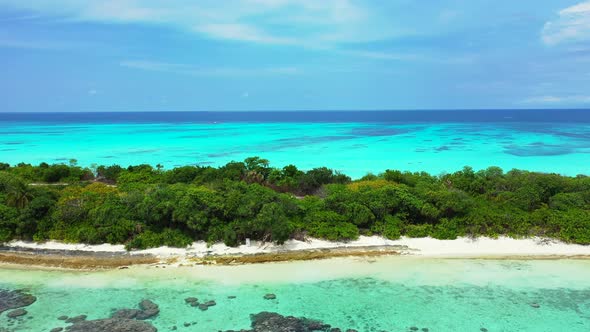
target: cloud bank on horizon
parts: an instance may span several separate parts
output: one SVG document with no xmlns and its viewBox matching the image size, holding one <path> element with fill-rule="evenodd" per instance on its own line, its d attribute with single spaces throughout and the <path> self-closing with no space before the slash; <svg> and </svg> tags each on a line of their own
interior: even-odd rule
<svg viewBox="0 0 590 332">
<path fill-rule="evenodd" d="M 313 109 L 388 109 L 590 107 L 590 1 L 568 0 L 501 2 L 485 0 L 444 0 L 428 3 L 404 0 L 203 0 L 199 1 L 135 0 L 0 0 L 0 69 L 4 74 L 0 80 L 0 92 L 6 111 L 184 110 Z"/>
</svg>

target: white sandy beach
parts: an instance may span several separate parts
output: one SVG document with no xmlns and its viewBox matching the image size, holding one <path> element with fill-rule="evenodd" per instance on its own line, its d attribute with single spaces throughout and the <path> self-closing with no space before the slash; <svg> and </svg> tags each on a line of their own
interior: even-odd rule
<svg viewBox="0 0 590 332">
<path fill-rule="evenodd" d="M 244 255 L 262 253 L 272 253 L 288 251 L 341 248 L 399 246 L 408 247 L 399 252 L 403 255 L 410 255 L 422 257 L 456 258 L 512 257 L 531 256 L 545 257 L 552 256 L 570 257 L 579 256 L 590 256 L 590 246 L 569 244 L 553 240 L 546 240 L 538 238 L 516 239 L 505 237 L 494 239 L 483 237 L 473 239 L 464 237 L 453 240 L 439 240 L 431 238 L 402 238 L 398 240 L 389 240 L 376 236 L 369 237 L 361 236 L 358 240 L 349 242 L 333 242 L 317 239 L 310 239 L 306 242 L 291 240 L 282 245 L 278 245 L 253 241 L 249 246 L 229 247 L 221 243 L 208 247 L 205 242 L 196 242 L 186 249 L 178 248 L 162 247 L 145 250 L 130 251 L 131 255 L 151 254 L 160 258 L 171 258 L 204 257 L 210 255 Z M 18 241 L 12 241 L 7 246 L 18 248 L 65 250 L 73 250 L 93 252 L 126 253 L 123 245 L 114 245 L 106 244 L 98 245 L 68 244 L 51 241 L 43 243 L 37 243 Z"/>
</svg>

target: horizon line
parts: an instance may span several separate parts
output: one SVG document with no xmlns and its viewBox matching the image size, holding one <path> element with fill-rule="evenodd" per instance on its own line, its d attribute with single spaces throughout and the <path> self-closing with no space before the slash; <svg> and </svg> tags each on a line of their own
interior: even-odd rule
<svg viewBox="0 0 590 332">
<path fill-rule="evenodd" d="M 323 109 L 277 110 L 267 109 L 255 110 L 136 110 L 127 110 L 123 111 L 117 110 L 104 110 L 98 111 L 94 110 L 86 111 L 0 111 L 0 114 L 61 114 L 65 113 L 70 114 L 125 113 L 237 113 L 256 112 L 260 113 L 267 112 L 283 112 L 287 113 L 302 112 L 412 112 L 435 111 L 590 111 L 590 107 L 586 108 L 442 108 L 438 109 L 434 108 L 408 109 Z"/>
</svg>

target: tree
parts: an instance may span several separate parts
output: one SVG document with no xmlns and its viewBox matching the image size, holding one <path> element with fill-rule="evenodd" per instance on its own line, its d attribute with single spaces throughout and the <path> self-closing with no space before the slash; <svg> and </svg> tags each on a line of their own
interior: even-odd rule
<svg viewBox="0 0 590 332">
<path fill-rule="evenodd" d="M 179 198 L 174 205 L 174 210 L 172 216 L 174 222 L 184 225 L 199 234 L 202 239 L 206 239 L 206 234 L 211 226 L 221 222 L 223 215 L 223 199 L 216 191 L 202 186 L 196 187 L 191 187 L 184 188 L 179 194 Z"/>
<path fill-rule="evenodd" d="M 12 208 L 2 204 L 0 204 L 0 243 L 9 241 L 13 239 L 15 234 L 16 222 L 18 215 L 18 211 L 14 208 Z"/>
<path fill-rule="evenodd" d="M 71 175 L 71 171 L 75 166 L 69 166 L 61 164 L 57 165 L 52 165 L 45 169 L 43 176 L 43 181 L 50 183 L 58 182 L 63 179 L 67 178 Z"/>
<path fill-rule="evenodd" d="M 103 167 L 102 165 L 97 167 L 96 171 L 97 175 L 97 178 L 102 178 L 109 181 L 114 183 L 116 182 L 119 175 L 123 170 L 123 168 L 118 165 L 104 166 Z"/>
<path fill-rule="evenodd" d="M 261 234 L 262 241 L 272 241 L 282 245 L 290 237 L 291 231 L 288 220 L 282 205 L 274 202 L 263 205 L 255 220 L 255 227 Z"/>
<path fill-rule="evenodd" d="M 383 227 L 380 233 L 386 238 L 391 240 L 395 240 L 400 238 L 403 227 L 403 221 L 397 216 L 387 215 L 384 220 Z"/>
<path fill-rule="evenodd" d="M 7 186 L 7 195 L 8 205 L 20 209 L 24 209 L 32 198 L 32 193 L 29 187 L 25 182 L 21 181 L 15 179 L 9 182 Z"/>
<path fill-rule="evenodd" d="M 267 178 L 270 173 L 271 169 L 269 168 L 269 164 L 268 160 L 257 157 L 249 157 L 244 160 L 245 167 L 246 169 L 245 180 L 251 183 L 263 183 Z"/>
<path fill-rule="evenodd" d="M 249 157 L 244 160 L 244 162 L 245 166 L 248 171 L 261 171 L 263 172 L 268 169 L 269 163 L 268 159 L 264 159 L 259 157 Z"/>
<path fill-rule="evenodd" d="M 117 165 L 95 168 L 100 181 L 118 182 L 116 186 L 88 182 L 90 170 L 71 165 L 42 163 L 37 166 L 21 163 L 13 167 L 0 163 L 0 242 L 14 239 L 55 240 L 91 243 L 125 243 L 129 248 L 165 245 L 184 246 L 196 239 L 204 239 L 210 243 L 222 240 L 229 245 L 239 245 L 245 238 L 282 243 L 290 237 L 303 239 L 308 235 L 336 241 L 354 239 L 361 234 L 379 234 L 392 239 L 402 236 L 430 236 L 442 239 L 450 239 L 464 235 L 548 236 L 575 243 L 590 244 L 590 176 L 571 177 L 515 170 L 505 173 L 497 167 L 476 171 L 468 167 L 458 172 L 439 176 L 390 170 L 355 181 L 326 167 L 315 168 L 304 173 L 291 164 L 282 168 L 271 168 L 265 159 L 253 157 L 241 162 L 231 162 L 218 168 L 191 166 L 159 171 L 148 165 L 131 166 L 125 169 Z M 27 182 L 64 181 L 70 183 L 63 186 L 29 186 Z M 308 194 L 302 198 L 292 194 Z"/>
<path fill-rule="evenodd" d="M 305 173 L 299 170 L 293 165 L 288 165 L 280 169 L 272 169 L 267 179 L 270 185 L 277 190 L 284 192 L 296 192 L 300 177 Z"/>
<path fill-rule="evenodd" d="M 175 168 L 168 171 L 164 174 L 164 178 L 166 182 L 170 184 L 179 183 L 185 183 L 187 184 L 193 182 L 195 178 L 199 175 L 200 171 L 197 167 L 191 166 L 185 166 L 181 167 Z"/>
<path fill-rule="evenodd" d="M 334 174 L 332 170 L 325 167 L 321 167 L 312 169 L 303 174 L 299 178 L 299 188 L 302 192 L 306 194 L 310 194 L 317 190 L 321 186 L 325 184 L 331 183 L 332 178 Z"/>
</svg>

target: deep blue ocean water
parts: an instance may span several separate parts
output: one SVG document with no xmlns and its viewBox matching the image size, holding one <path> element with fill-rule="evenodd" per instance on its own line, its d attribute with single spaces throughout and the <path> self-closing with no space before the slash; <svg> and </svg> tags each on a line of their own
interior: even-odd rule
<svg viewBox="0 0 590 332">
<path fill-rule="evenodd" d="M 0 162 L 61 163 L 75 158 L 80 165 L 105 164 L 161 164 L 168 168 L 185 165 L 205 165 L 218 166 L 233 160 L 241 160 L 251 156 L 260 156 L 270 160 L 272 165 L 279 167 L 293 163 L 303 169 L 326 166 L 358 178 L 370 172 L 377 173 L 389 169 L 430 172 L 436 174 L 455 171 L 467 165 L 480 169 L 497 165 L 506 170 L 514 168 L 571 175 L 590 174 L 590 110 L 430 110 L 426 111 L 354 111 L 226 112 L 149 112 L 97 113 L 0 113 Z"/>
<path fill-rule="evenodd" d="M 111 124 L 124 123 L 198 123 L 231 122 L 268 123 L 280 122 L 329 123 L 355 122 L 366 123 L 422 123 L 477 122 L 506 123 L 524 122 L 559 123 L 590 123 L 590 109 L 527 109 L 511 110 L 503 109 L 491 110 L 422 110 L 406 111 L 402 110 L 394 111 L 381 110 L 361 111 L 268 111 L 186 112 L 74 112 L 51 113 L 43 112 L 19 113 L 0 113 L 0 122 L 10 122 L 55 123 L 63 124 L 74 123 L 107 123 Z"/>
</svg>

